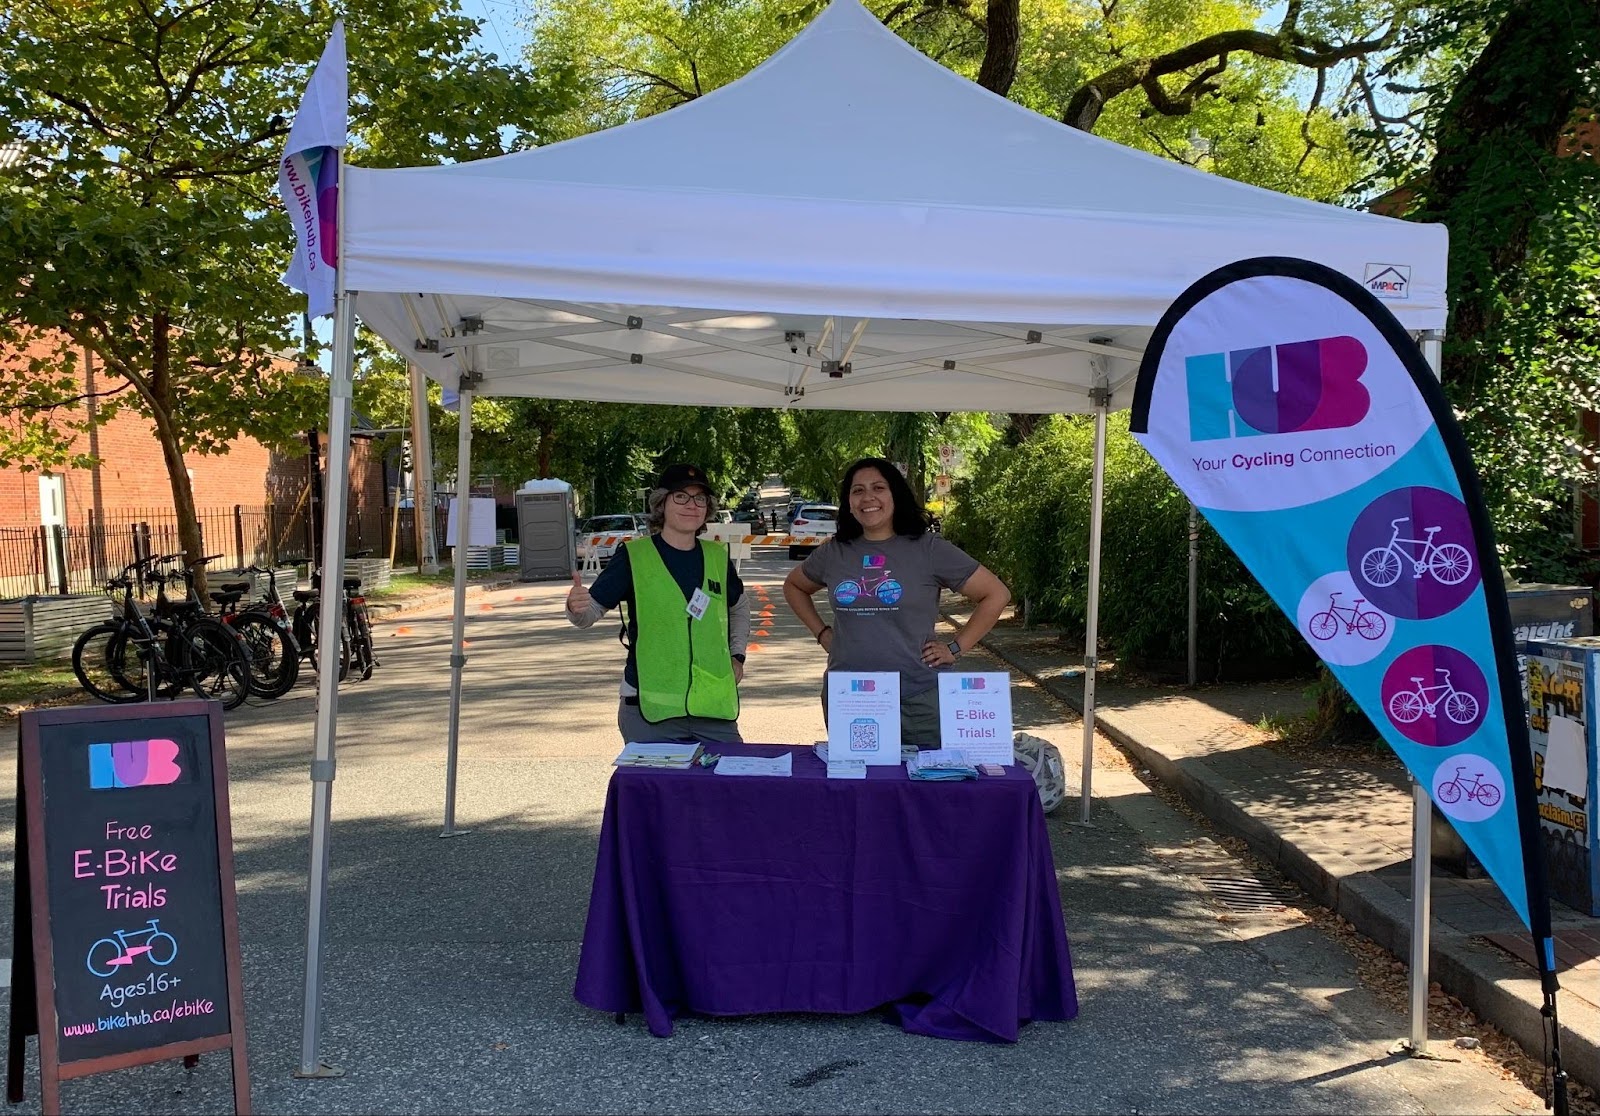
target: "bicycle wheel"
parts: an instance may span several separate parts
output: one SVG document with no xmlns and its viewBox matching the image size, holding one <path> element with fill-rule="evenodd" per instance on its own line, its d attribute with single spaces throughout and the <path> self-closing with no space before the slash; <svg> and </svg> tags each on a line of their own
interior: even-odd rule
<svg viewBox="0 0 1600 1116">
<path fill-rule="evenodd" d="M 1473 562 L 1470 554 L 1465 547 L 1458 544 L 1450 543 L 1436 548 L 1430 558 L 1428 564 L 1429 571 L 1436 580 L 1445 585 L 1456 585 L 1465 580 L 1473 571 Z"/>
<path fill-rule="evenodd" d="M 357 670 L 359 680 L 364 681 L 370 679 L 377 664 L 373 642 L 371 624 L 364 606 L 358 606 L 353 609 L 352 667 Z"/>
<path fill-rule="evenodd" d="M 348 678 L 351 661 L 351 650 L 348 635 L 341 629 L 340 636 L 340 655 L 338 681 L 343 682 Z M 313 671 L 320 674 L 320 654 L 323 643 L 318 636 L 319 622 L 313 617 L 309 626 L 313 639 L 310 657 Z"/>
<path fill-rule="evenodd" d="M 1386 621 L 1381 614 L 1373 612 L 1371 613 L 1362 613 L 1356 618 L 1355 627 L 1356 633 L 1368 640 L 1377 640 L 1382 637 L 1386 629 Z"/>
<path fill-rule="evenodd" d="M 1453 780 L 1440 784 L 1436 789 L 1436 794 L 1439 801 L 1445 804 L 1453 804 L 1459 801 L 1462 795 L 1461 787 L 1457 781 Z"/>
<path fill-rule="evenodd" d="M 1332 638 L 1338 633 L 1338 622 L 1331 612 L 1326 611 L 1314 615 L 1309 622 L 1308 630 L 1313 638 L 1324 641 Z"/>
<path fill-rule="evenodd" d="M 86 960 L 87 970 L 97 977 L 108 978 L 116 973 L 118 966 L 112 963 L 123 958 L 123 951 L 119 943 L 109 938 L 96 940 L 89 949 Z"/>
<path fill-rule="evenodd" d="M 1393 585 L 1399 578 L 1402 567 L 1400 558 L 1389 546 L 1370 549 L 1363 557 L 1360 564 L 1360 571 L 1364 579 L 1373 586 L 1381 588 Z"/>
<path fill-rule="evenodd" d="M 179 953 L 176 938 L 164 931 L 156 931 L 147 940 L 148 951 L 146 956 L 153 965 L 164 967 L 171 964 Z"/>
<path fill-rule="evenodd" d="M 1499 803 L 1501 796 L 1499 788 L 1493 784 L 1479 781 L 1480 783 L 1476 797 L 1478 802 L 1486 808 L 1492 808 Z"/>
<path fill-rule="evenodd" d="M 143 696 L 143 688 L 133 689 L 127 682 L 140 675 L 137 655 L 128 655 L 131 644 L 119 622 L 104 621 L 84 631 L 75 642 L 71 654 L 72 669 L 81 687 L 92 696 L 104 702 L 116 704 L 136 702 Z"/>
<path fill-rule="evenodd" d="M 298 676 L 298 650 L 294 647 L 291 635 L 268 618 L 257 614 L 243 613 L 233 617 L 232 627 L 242 641 L 250 667 L 250 684 L 253 692 L 265 698 L 275 698 L 289 692 Z"/>
<path fill-rule="evenodd" d="M 1388 704 L 1388 712 L 1398 723 L 1407 724 L 1417 721 L 1423 714 L 1424 706 L 1421 698 L 1415 692 L 1405 691 L 1394 695 Z"/>
<path fill-rule="evenodd" d="M 180 666 L 183 678 L 199 697 L 220 701 L 225 711 L 237 708 L 250 694 L 250 670 L 247 656 L 238 637 L 228 628 L 214 620 L 201 619 L 192 622 L 183 632 L 177 647 L 182 658 Z"/>
<path fill-rule="evenodd" d="M 1444 703 L 1444 709 L 1447 716 L 1452 722 L 1462 725 L 1470 724 L 1477 718 L 1479 711 L 1479 703 L 1473 695 L 1458 690 L 1448 695 Z"/>
</svg>

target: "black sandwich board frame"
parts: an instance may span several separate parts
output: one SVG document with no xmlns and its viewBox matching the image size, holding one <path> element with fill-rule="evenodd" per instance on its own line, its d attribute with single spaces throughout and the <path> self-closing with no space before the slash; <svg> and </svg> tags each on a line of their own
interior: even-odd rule
<svg viewBox="0 0 1600 1116">
<path fill-rule="evenodd" d="M 217 701 L 184 700 L 166 702 L 24 711 L 19 724 L 18 784 L 14 878 L 13 967 L 7 1057 L 7 1100 L 14 1104 L 23 1098 L 26 1036 L 38 1034 L 43 1114 L 60 1113 L 60 1082 L 181 1057 L 191 1067 L 203 1053 L 230 1049 L 235 1110 L 239 1116 L 250 1116 L 250 1100 L 222 707 Z M 108 1055 L 62 1062 L 47 878 L 45 797 L 41 747 L 52 728 L 184 717 L 207 718 L 220 904 L 219 912 L 228 1003 L 226 1032 Z"/>
</svg>

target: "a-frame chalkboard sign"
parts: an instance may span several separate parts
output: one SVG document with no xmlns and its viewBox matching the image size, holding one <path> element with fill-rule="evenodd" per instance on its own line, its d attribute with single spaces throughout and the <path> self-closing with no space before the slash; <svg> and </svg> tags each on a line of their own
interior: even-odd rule
<svg viewBox="0 0 1600 1116">
<path fill-rule="evenodd" d="M 218 702 L 189 701 L 28 711 L 21 716 L 15 862 L 13 969 L 6 1092 L 12 1104 L 22 1100 L 25 1036 L 38 1033 L 43 1112 L 59 1113 L 61 1081 L 164 1060 L 230 1049 L 236 1112 L 250 1112 L 222 713 Z"/>
</svg>

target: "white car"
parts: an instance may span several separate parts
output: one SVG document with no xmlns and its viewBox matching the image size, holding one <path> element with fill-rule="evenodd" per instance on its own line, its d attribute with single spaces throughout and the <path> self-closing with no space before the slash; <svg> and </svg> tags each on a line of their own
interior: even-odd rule
<svg viewBox="0 0 1600 1116">
<path fill-rule="evenodd" d="M 829 504 L 804 503 L 798 506 L 790 523 L 790 535 L 795 536 L 833 536 L 837 531 L 838 506 Z M 788 555 L 791 560 L 799 560 L 816 548 L 814 544 L 788 546 Z"/>
<path fill-rule="evenodd" d="M 631 539 L 644 536 L 647 532 L 646 517 L 628 514 L 594 516 L 583 523 L 579 529 L 577 541 L 577 557 L 580 562 L 589 559 L 592 550 L 594 558 L 601 562 L 609 560 L 619 546 Z"/>
</svg>

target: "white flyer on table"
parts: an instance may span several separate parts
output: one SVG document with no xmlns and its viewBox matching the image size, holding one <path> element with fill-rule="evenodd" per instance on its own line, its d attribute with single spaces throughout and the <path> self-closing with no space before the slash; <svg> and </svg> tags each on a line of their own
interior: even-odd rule
<svg viewBox="0 0 1600 1116">
<path fill-rule="evenodd" d="M 971 673 L 942 672 L 938 675 L 940 706 L 941 744 L 947 748 L 958 748 L 972 764 L 985 762 L 1009 765 L 1014 763 L 1010 677 L 1008 673 Z"/>
<path fill-rule="evenodd" d="M 726 776 L 763 776 L 790 777 L 792 773 L 792 753 L 787 751 L 780 756 L 772 757 L 726 756 L 719 758 L 714 768 L 715 774 Z"/>
<path fill-rule="evenodd" d="M 899 765 L 901 740 L 899 674 L 895 672 L 827 672 L 828 709 L 828 746 L 830 758 L 851 758 L 863 760 L 869 766 Z"/>
</svg>

